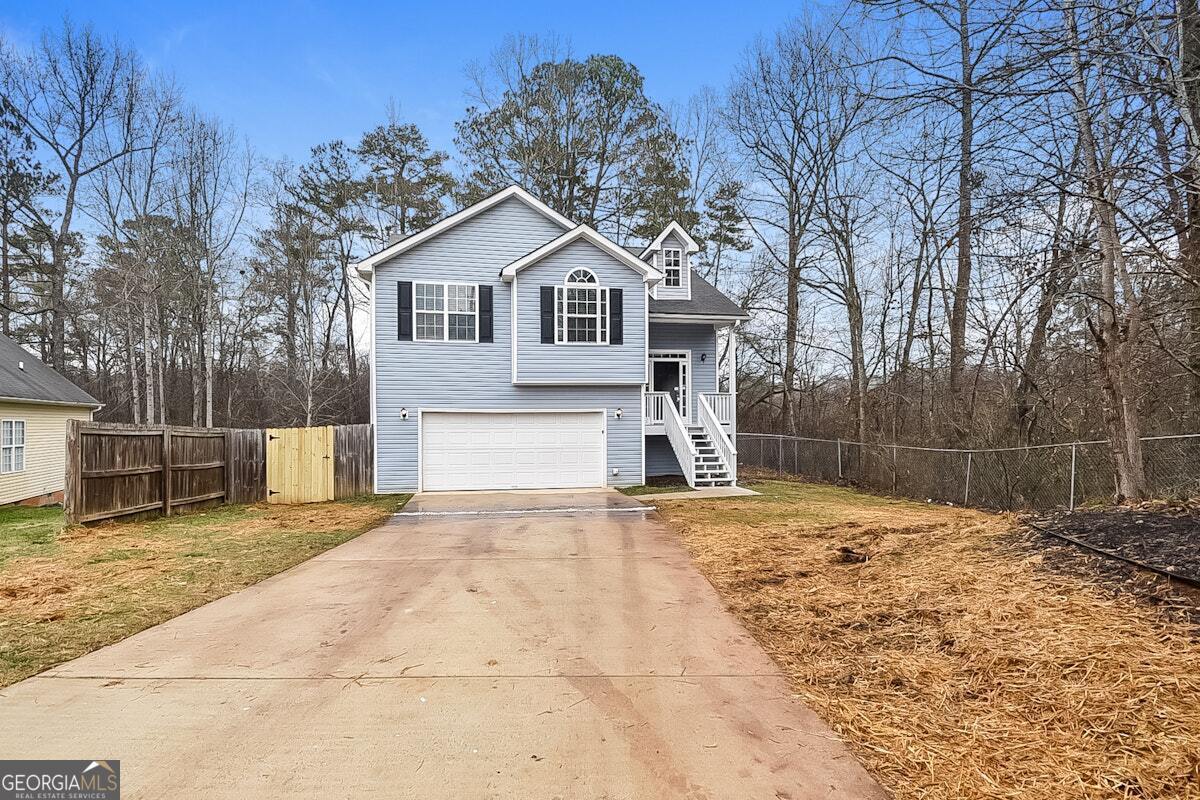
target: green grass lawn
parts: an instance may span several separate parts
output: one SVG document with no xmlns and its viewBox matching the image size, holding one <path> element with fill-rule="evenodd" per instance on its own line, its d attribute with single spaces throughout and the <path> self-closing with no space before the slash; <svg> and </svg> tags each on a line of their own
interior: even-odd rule
<svg viewBox="0 0 1200 800">
<path fill-rule="evenodd" d="M 65 527 L 65 519 L 61 508 L 57 506 L 35 508 L 20 506 L 0 506 L 0 570 L 11 558 L 47 555 L 56 550 L 58 533 Z"/>
<path fill-rule="evenodd" d="M 220 506 L 209 510 L 138 522 L 111 522 L 92 527 L 65 526 L 61 509 L 0 508 L 0 686 L 5 686 L 103 646 L 271 576 L 378 525 L 409 498 L 403 495 L 361 497 L 327 503 L 292 506 Z"/>
<path fill-rule="evenodd" d="M 652 476 L 646 484 L 620 488 L 617 490 L 629 496 L 637 496 L 682 491 L 694 491 L 682 476 Z"/>
</svg>

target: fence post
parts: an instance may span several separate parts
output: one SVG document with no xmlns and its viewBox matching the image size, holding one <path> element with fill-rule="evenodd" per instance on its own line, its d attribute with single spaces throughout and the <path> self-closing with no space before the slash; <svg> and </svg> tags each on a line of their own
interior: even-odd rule
<svg viewBox="0 0 1200 800">
<path fill-rule="evenodd" d="M 894 443 L 892 447 L 893 455 L 893 469 L 892 492 L 894 494 L 896 493 L 898 486 L 898 477 L 897 454 L 897 448 Z"/>
<path fill-rule="evenodd" d="M 225 495 L 222 501 L 227 504 L 233 502 L 234 486 L 233 443 L 233 434 L 232 430 L 227 428 L 224 432 L 224 449 L 223 466 Z"/>
<path fill-rule="evenodd" d="M 1075 506 L 1075 492 L 1076 474 L 1077 452 L 1077 444 L 1072 442 L 1071 449 L 1071 464 L 1070 481 L 1069 504 L 1069 511 L 1073 511 Z"/>
<path fill-rule="evenodd" d="M 837 455 L 838 477 L 840 481 L 843 477 L 843 470 L 841 448 L 841 442 L 840 438 L 836 441 L 837 451 Z"/>
<path fill-rule="evenodd" d="M 163 512 L 164 516 L 170 516 L 171 510 L 172 481 L 171 476 L 171 434 L 169 426 L 164 426 L 162 437 L 162 492 Z"/>
<path fill-rule="evenodd" d="M 973 456 L 972 452 L 968 451 L 967 456 L 966 475 L 965 480 L 964 497 L 963 502 L 964 506 L 968 504 L 970 485 Z"/>
<path fill-rule="evenodd" d="M 83 487 L 81 468 L 82 461 L 81 444 L 81 433 L 82 421 L 77 419 L 70 419 L 68 423 L 65 446 L 66 454 L 66 466 L 63 503 L 66 520 L 70 523 L 77 523 L 82 513 L 83 504 L 81 495 Z"/>
<path fill-rule="evenodd" d="M 778 453 L 777 466 L 778 476 L 782 478 L 783 472 L 782 466 L 783 444 L 783 437 L 781 436 L 777 438 L 778 446 Z"/>
</svg>

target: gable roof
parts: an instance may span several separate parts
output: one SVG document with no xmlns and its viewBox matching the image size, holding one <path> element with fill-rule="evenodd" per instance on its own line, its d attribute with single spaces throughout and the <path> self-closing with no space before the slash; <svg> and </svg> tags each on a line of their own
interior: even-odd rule
<svg viewBox="0 0 1200 800">
<path fill-rule="evenodd" d="M 9 337 L 0 334 L 0 400 L 10 400 L 78 406 L 85 406 L 97 409 L 103 406 L 96 399 L 34 356 Z"/>
<path fill-rule="evenodd" d="M 548 256 L 573 242 L 583 240 L 591 243 L 606 252 L 625 265 L 642 275 L 646 283 L 654 283 L 662 278 L 662 274 L 644 261 L 635 257 L 624 248 L 620 247 L 587 225 L 580 225 L 511 263 L 501 270 L 500 275 L 506 282 L 511 282 L 518 272 Z"/>
<path fill-rule="evenodd" d="M 400 240 L 354 264 L 361 278 L 370 277 L 375 265 L 402 253 L 449 230 L 491 208 L 511 198 L 521 201 L 534 210 L 542 214 L 566 230 L 574 227 L 574 223 L 560 214 L 519 186 L 512 185 L 491 195 L 486 198 L 451 215 L 417 233 Z"/>
<path fill-rule="evenodd" d="M 669 234 L 674 233 L 683 242 L 688 253 L 694 253 L 699 252 L 699 245 L 683 228 L 680 224 L 675 221 L 671 221 L 664 229 L 647 247 L 643 249 L 639 256 L 643 258 L 651 252 L 658 249 Z"/>
</svg>

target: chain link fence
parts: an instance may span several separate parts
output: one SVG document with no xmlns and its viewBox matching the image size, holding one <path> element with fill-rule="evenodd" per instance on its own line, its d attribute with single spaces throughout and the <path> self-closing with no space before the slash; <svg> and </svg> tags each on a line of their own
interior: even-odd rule
<svg viewBox="0 0 1200 800">
<path fill-rule="evenodd" d="M 1106 440 L 1014 448 L 960 450 L 866 443 L 753 433 L 737 433 L 738 466 L 766 468 L 780 473 L 833 482 L 846 482 L 901 496 L 1004 510 L 1046 510 L 1107 501 L 1114 495 L 1114 471 Z M 1144 437 L 1144 462 L 1150 495 L 1162 499 L 1200 496 L 1200 434 Z"/>
</svg>

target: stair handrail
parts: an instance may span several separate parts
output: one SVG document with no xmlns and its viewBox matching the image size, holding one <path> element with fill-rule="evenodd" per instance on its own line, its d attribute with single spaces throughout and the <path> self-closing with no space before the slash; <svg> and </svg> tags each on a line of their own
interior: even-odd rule
<svg viewBox="0 0 1200 800">
<path fill-rule="evenodd" d="M 689 486 L 695 488 L 695 479 L 697 451 L 675 403 L 669 401 L 664 404 L 667 410 L 664 416 L 664 429 Z"/>
<path fill-rule="evenodd" d="M 725 432 L 723 427 L 704 394 L 699 394 L 698 417 L 707 434 L 716 447 L 725 464 L 732 483 L 736 486 L 737 478 L 737 452 L 733 443 Z"/>
</svg>

